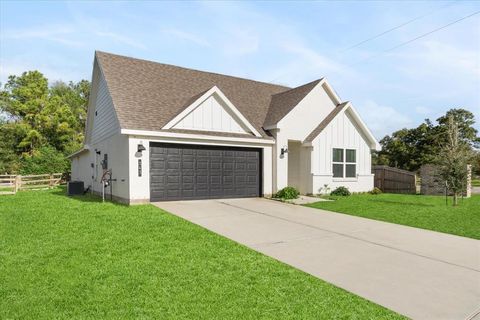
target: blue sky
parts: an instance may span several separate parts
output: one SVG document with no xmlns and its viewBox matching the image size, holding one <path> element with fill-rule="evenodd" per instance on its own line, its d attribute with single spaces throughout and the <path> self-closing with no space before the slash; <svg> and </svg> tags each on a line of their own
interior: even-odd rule
<svg viewBox="0 0 480 320">
<path fill-rule="evenodd" d="M 389 49 L 456 20 L 480 10 L 480 2 L 455 1 L 393 2 L 389 1 L 355 2 L 158 2 L 154 1 L 118 2 L 54 2 L 0 1 L 0 80 L 3 84 L 9 75 L 35 69 L 44 73 L 50 81 L 90 79 L 94 50 L 99 50 L 193 68 L 292 86 L 296 86 L 325 76 L 343 99 L 351 101 L 378 139 L 400 128 L 416 126 L 426 118 L 435 119 L 453 107 L 463 107 L 472 111 L 480 123 L 480 13 L 432 34 L 390 51 Z M 352 48 L 355 44 L 416 18 L 416 20 L 382 36 Z"/>
</svg>

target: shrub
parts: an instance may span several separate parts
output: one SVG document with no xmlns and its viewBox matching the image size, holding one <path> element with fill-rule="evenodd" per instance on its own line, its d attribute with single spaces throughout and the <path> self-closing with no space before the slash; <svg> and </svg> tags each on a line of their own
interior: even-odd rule
<svg viewBox="0 0 480 320">
<path fill-rule="evenodd" d="M 288 200 L 290 199 L 294 199 L 298 198 L 299 194 L 299 192 L 296 188 L 287 186 L 276 193 L 275 197 L 284 199 Z"/>
<path fill-rule="evenodd" d="M 381 191 L 378 187 L 374 187 L 369 193 L 373 195 L 375 195 L 382 194 L 382 189 Z"/>
<path fill-rule="evenodd" d="M 347 187 L 341 186 L 331 192 L 330 195 L 337 196 L 350 196 L 351 194 Z"/>
<path fill-rule="evenodd" d="M 38 174 L 57 173 L 61 173 L 68 172 L 70 168 L 70 164 L 68 160 L 63 153 L 50 146 L 43 146 L 33 152 L 31 155 L 27 154 L 23 155 L 20 161 L 20 173 L 25 175 L 26 174 Z"/>
</svg>

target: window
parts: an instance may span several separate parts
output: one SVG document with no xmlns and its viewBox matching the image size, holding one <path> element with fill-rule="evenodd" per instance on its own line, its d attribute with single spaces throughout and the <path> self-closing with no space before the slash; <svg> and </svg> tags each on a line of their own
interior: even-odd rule
<svg viewBox="0 0 480 320">
<path fill-rule="evenodd" d="M 332 155 L 332 170 L 334 178 L 356 178 L 356 150 L 352 149 L 346 149 L 334 148 Z"/>
<path fill-rule="evenodd" d="M 356 150 L 350 149 L 346 149 L 346 158 L 345 177 L 350 178 L 355 178 L 356 176 Z"/>
<path fill-rule="evenodd" d="M 343 177 L 343 169 L 344 165 L 343 162 L 344 157 L 343 156 L 344 150 L 335 148 L 333 150 L 333 176 L 334 178 L 338 178 Z"/>
</svg>

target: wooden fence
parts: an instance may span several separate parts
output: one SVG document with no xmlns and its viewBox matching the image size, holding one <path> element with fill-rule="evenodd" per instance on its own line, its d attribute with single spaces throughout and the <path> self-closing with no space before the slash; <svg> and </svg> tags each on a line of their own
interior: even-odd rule
<svg viewBox="0 0 480 320">
<path fill-rule="evenodd" d="M 408 171 L 386 166 L 372 166 L 372 172 L 374 175 L 374 186 L 378 188 L 384 192 L 391 193 L 414 194 L 417 192 L 416 183 L 416 177 L 415 173 Z"/>
<path fill-rule="evenodd" d="M 62 182 L 62 173 L 55 173 L 53 174 L 31 175 L 0 175 L 0 195 L 5 194 L 14 194 L 21 190 L 37 190 L 42 189 L 51 188 L 58 185 Z"/>
</svg>

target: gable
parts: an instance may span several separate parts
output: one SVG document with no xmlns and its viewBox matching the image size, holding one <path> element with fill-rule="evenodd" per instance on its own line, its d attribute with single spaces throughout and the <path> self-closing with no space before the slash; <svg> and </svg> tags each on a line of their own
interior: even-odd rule
<svg viewBox="0 0 480 320">
<path fill-rule="evenodd" d="M 357 174 L 364 175 L 371 174 L 371 155 L 372 143 L 352 115 L 351 110 L 348 106 L 340 109 L 342 110 L 334 117 L 331 120 L 315 138 L 311 143 L 313 150 L 312 171 L 321 175 L 332 175 L 332 167 L 333 149 L 335 148 L 356 150 L 356 154 Z"/>
<path fill-rule="evenodd" d="M 331 137 L 330 138 L 330 143 L 334 146 L 354 147 L 358 147 L 362 145 L 368 146 L 369 142 L 368 140 L 360 129 L 358 125 L 352 118 L 348 110 L 343 110 L 330 122 L 318 137 L 319 139 L 323 139 L 327 136 Z"/>
<path fill-rule="evenodd" d="M 288 139 L 302 141 L 321 123 L 336 106 L 320 83 L 319 83 L 299 102 L 297 106 L 290 111 L 285 117 L 276 124 L 276 127 L 288 137 Z"/>
<path fill-rule="evenodd" d="M 168 123 L 161 129 L 181 129 L 207 131 L 233 133 L 252 134 L 256 136 L 261 137 L 260 133 L 255 129 L 218 88 L 215 86 L 209 90 L 195 97 L 194 101 L 188 106 L 178 115 Z"/>
<path fill-rule="evenodd" d="M 109 92 L 107 84 L 100 67 L 98 65 L 95 60 L 92 78 L 92 85 L 91 94 L 89 100 L 87 115 L 87 120 L 85 132 L 85 144 L 95 144 L 119 132 L 120 128 L 113 102 Z"/>
<path fill-rule="evenodd" d="M 298 109 L 305 109 L 305 105 L 310 105 L 307 108 L 307 117 L 316 119 L 313 121 L 318 121 L 318 113 L 329 112 L 331 108 L 341 103 L 340 99 L 333 89 L 329 84 L 325 78 L 323 78 L 298 87 L 273 95 L 267 116 L 264 122 L 264 128 L 269 129 L 279 128 L 286 122 L 291 122 L 298 114 L 304 112 Z M 318 106 L 322 107 L 320 110 Z M 312 105 L 312 103 L 317 106 Z"/>
<path fill-rule="evenodd" d="M 346 102 L 337 106 L 325 119 L 318 127 L 313 130 L 305 140 L 304 143 L 314 143 L 317 141 L 326 139 L 334 145 L 350 147 L 364 145 L 371 149 L 379 150 L 379 145 L 375 138 L 370 131 L 359 117 L 352 105 L 348 102 Z"/>
<path fill-rule="evenodd" d="M 292 89 L 273 95 L 272 96 L 268 112 L 264 121 L 264 128 L 268 128 L 274 126 L 289 113 L 292 109 L 296 107 L 299 102 L 322 80 L 320 79 Z"/>
<path fill-rule="evenodd" d="M 234 117 L 232 114 L 230 114 L 218 96 L 214 94 L 209 97 L 171 128 L 176 129 L 187 129 L 198 130 L 215 131 L 237 133 L 249 133 Z"/>
</svg>

